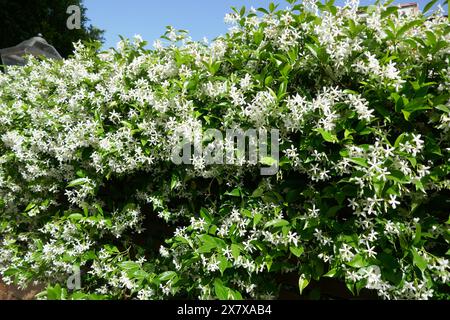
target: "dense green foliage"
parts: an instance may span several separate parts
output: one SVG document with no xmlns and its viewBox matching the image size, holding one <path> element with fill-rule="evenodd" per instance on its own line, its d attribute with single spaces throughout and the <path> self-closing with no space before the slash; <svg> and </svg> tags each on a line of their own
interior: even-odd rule
<svg viewBox="0 0 450 320">
<path fill-rule="evenodd" d="M 364 287 L 386 299 L 448 298 L 449 267 L 450 35 L 450 23 L 437 12 L 431 17 L 418 14 L 400 15 L 395 7 L 369 6 L 361 13 L 353 2 L 343 8 L 306 1 L 301 5 L 292 0 L 290 10 L 278 10 L 275 5 L 254 11 L 236 10 L 224 19 L 233 25 L 229 33 L 209 44 L 190 41 L 185 33 L 169 28 L 164 38 L 168 43 L 155 42 L 153 50 L 146 49 L 142 39 L 122 40 L 117 49 L 99 53 L 97 47 L 78 44 L 74 57 L 60 62 L 31 60 L 27 67 L 10 69 L 0 77 L 0 274 L 5 281 L 25 285 L 32 280 L 51 284 L 42 298 L 135 298 L 144 299 L 191 298 L 277 298 L 281 289 L 307 294 L 313 281 L 331 277 L 342 282 L 356 296 Z M 193 159 L 193 165 L 176 165 L 170 161 L 171 150 L 179 143 L 173 136 L 176 128 L 200 134 L 209 128 L 224 130 L 232 127 L 280 129 L 280 171 L 274 176 L 262 176 L 259 169 L 268 162 L 233 165 L 206 165 L 201 157 Z M 73 292 L 64 288 L 74 266 L 82 268 L 82 288 Z M 293 288 L 281 286 L 280 276 L 293 274 L 298 281 Z"/>
</svg>

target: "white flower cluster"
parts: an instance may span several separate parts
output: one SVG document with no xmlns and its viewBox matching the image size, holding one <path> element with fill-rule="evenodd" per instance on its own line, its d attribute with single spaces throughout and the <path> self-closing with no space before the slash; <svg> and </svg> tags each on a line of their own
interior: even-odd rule
<svg viewBox="0 0 450 320">
<path fill-rule="evenodd" d="M 33 280 L 63 285 L 75 265 L 83 269 L 84 293 L 114 298 L 161 299 L 171 297 L 215 298 L 218 292 L 234 298 L 274 298 L 281 288 L 277 277 L 293 273 L 306 279 L 330 276 L 339 279 L 357 294 L 364 287 L 387 299 L 424 299 L 446 295 L 442 288 L 449 281 L 448 246 L 448 209 L 450 133 L 450 40 L 448 21 L 436 13 L 426 19 L 422 14 L 402 15 L 383 5 L 369 6 L 362 15 L 357 1 L 348 1 L 344 7 L 322 6 L 308 0 L 284 10 L 241 10 L 227 15 L 224 20 L 232 25 L 230 32 L 210 43 L 193 41 L 183 32 L 170 27 L 162 39 L 154 42 L 154 49 L 147 50 L 141 37 L 119 42 L 117 49 L 100 52 L 79 42 L 72 58 L 52 62 L 31 58 L 25 68 L 12 67 L 0 75 L 0 275 L 7 284 L 16 281 L 22 286 Z M 236 165 L 209 164 L 203 155 L 193 154 L 190 165 L 172 163 L 172 151 L 180 145 L 180 134 L 192 145 L 205 145 L 211 137 L 202 135 L 210 128 L 222 132 L 236 128 L 279 131 L 280 159 L 272 159 L 280 169 L 276 176 L 262 177 L 258 172 L 263 163 L 242 157 Z M 214 142 L 205 149 L 209 152 L 235 142 Z"/>
</svg>

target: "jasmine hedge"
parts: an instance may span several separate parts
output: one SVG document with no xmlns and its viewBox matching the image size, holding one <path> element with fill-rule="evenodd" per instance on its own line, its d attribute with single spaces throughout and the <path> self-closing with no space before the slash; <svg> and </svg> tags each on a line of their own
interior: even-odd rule
<svg viewBox="0 0 450 320">
<path fill-rule="evenodd" d="M 31 60 L 24 68 L 14 67 L 0 77 L 0 273 L 3 281 L 24 287 L 31 282 L 50 284 L 40 298 L 77 299 L 149 299 L 194 298 L 205 299 L 278 298 L 283 290 L 305 294 L 311 291 L 312 284 L 327 277 L 339 280 L 355 295 L 368 288 L 384 299 L 448 299 L 449 267 L 450 34 L 450 23 L 439 10 L 431 15 L 419 13 L 400 14 L 397 7 L 382 3 L 362 8 L 354 0 L 341 7 L 319 2 L 290 0 L 286 11 L 273 4 L 268 8 L 234 10 L 224 18 L 232 25 L 229 32 L 210 43 L 192 41 L 183 30 L 169 29 L 150 51 L 138 35 L 133 41 L 123 39 L 116 49 L 100 52 L 98 44 L 78 44 L 73 57 L 60 61 Z M 239 165 L 205 165 L 205 160 L 197 156 L 190 165 L 175 165 L 170 159 L 171 151 L 177 144 L 175 128 L 199 134 L 210 128 L 224 130 L 234 128 L 280 129 L 279 172 L 274 176 L 260 176 L 260 169 L 268 160 L 257 163 L 244 162 Z M 81 286 L 70 291 L 65 285 L 78 267 L 81 271 Z M 289 287 L 278 279 L 284 275 L 295 275 L 295 287 Z"/>
</svg>

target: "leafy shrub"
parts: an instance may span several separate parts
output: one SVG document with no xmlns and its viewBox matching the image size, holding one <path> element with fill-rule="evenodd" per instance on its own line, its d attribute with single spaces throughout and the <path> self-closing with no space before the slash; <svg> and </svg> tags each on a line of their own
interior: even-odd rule
<svg viewBox="0 0 450 320">
<path fill-rule="evenodd" d="M 0 77 L 0 228 L 1 232 L 0 271 L 3 280 L 24 286 L 31 281 L 51 283 L 43 298 L 137 298 L 142 299 L 193 298 L 276 298 L 283 287 L 278 279 L 284 274 L 296 274 L 300 291 L 307 292 L 311 281 L 329 277 L 342 281 L 355 296 L 364 288 L 374 290 L 381 298 L 448 298 L 449 263 L 449 222 L 450 24 L 438 11 L 428 18 L 421 13 L 399 14 L 396 7 L 381 5 L 359 8 L 352 2 L 342 8 L 308 1 L 298 4 L 292 0 L 290 9 L 280 10 L 274 4 L 267 9 L 235 10 L 224 19 L 233 25 L 228 33 L 209 44 L 191 41 L 184 32 L 169 28 L 164 38 L 168 44 L 157 41 L 150 51 L 140 37 L 120 42 L 117 49 L 99 53 L 99 44 L 78 44 L 74 57 L 61 61 L 32 61 L 24 68 L 11 68 Z M 192 165 L 175 165 L 169 158 L 176 143 L 175 128 L 200 133 L 210 128 L 224 130 L 237 126 L 241 128 L 279 128 L 281 156 L 277 176 L 261 176 L 258 169 L 265 164 L 205 165 L 202 158 L 195 158 Z M 73 292 L 63 289 L 75 265 L 82 269 L 82 288 Z"/>
</svg>

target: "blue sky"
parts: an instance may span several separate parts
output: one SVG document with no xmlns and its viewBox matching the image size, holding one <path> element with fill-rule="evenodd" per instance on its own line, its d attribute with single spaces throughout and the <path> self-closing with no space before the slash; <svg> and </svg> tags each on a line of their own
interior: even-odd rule
<svg viewBox="0 0 450 320">
<path fill-rule="evenodd" d="M 159 38 L 165 31 L 166 26 L 171 25 L 178 29 L 187 29 L 194 40 L 201 40 L 204 36 L 211 40 L 217 36 L 226 32 L 228 27 L 222 20 L 226 13 L 231 12 L 230 7 L 234 6 L 239 8 L 244 5 L 249 8 L 252 6 L 257 7 L 268 7 L 270 0 L 149 0 L 85 0 L 84 3 L 88 10 L 87 15 L 93 25 L 105 30 L 105 48 L 114 47 L 119 40 L 119 35 L 131 38 L 134 34 L 139 34 L 150 43 Z M 289 4 L 283 0 L 272 0 L 276 3 L 280 3 L 283 9 Z M 419 6 L 422 9 L 429 0 L 418 0 Z M 361 5 L 372 4 L 373 0 L 361 0 Z M 411 0 L 393 2 L 398 3 L 412 2 Z M 345 0 L 337 0 L 336 4 L 342 4 Z"/>
</svg>

